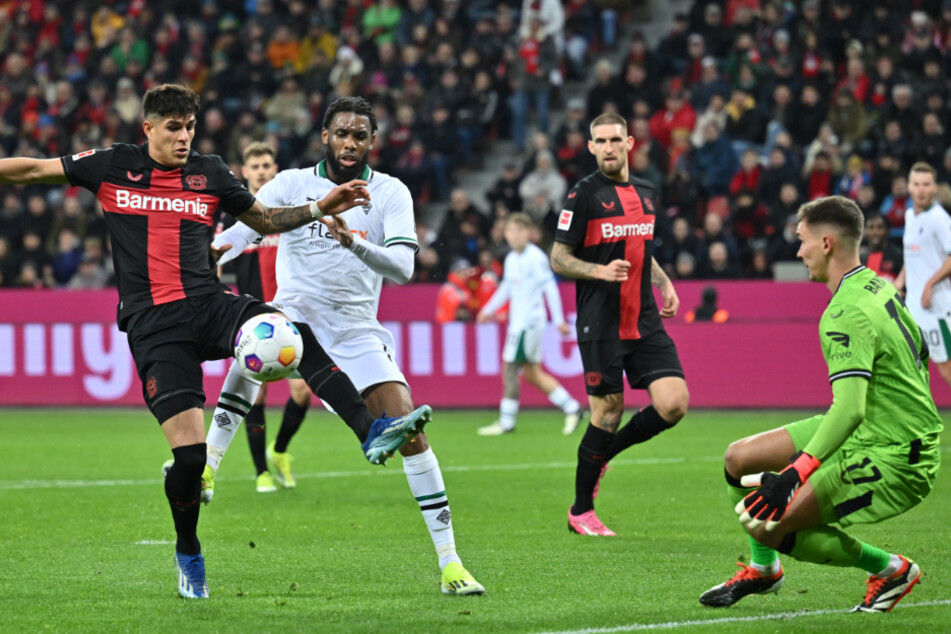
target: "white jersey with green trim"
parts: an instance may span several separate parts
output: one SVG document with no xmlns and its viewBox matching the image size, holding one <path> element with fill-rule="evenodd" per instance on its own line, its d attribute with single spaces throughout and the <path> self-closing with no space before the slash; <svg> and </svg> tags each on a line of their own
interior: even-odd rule
<svg viewBox="0 0 951 634">
<path fill-rule="evenodd" d="M 310 324 L 328 324 L 328 315 L 333 314 L 331 323 L 339 325 L 341 329 L 351 329 L 359 323 L 376 322 L 382 278 L 336 240 L 321 222 L 315 221 L 295 230 L 281 234 L 276 264 L 277 292 L 272 304 L 293 307 Z M 387 247 L 402 245 L 417 249 L 413 204 L 409 191 L 403 183 L 389 175 L 366 168 L 360 178 L 367 181 L 370 198 L 369 205 L 353 208 L 341 214 L 351 232 L 374 244 Z M 316 167 L 282 171 L 255 195 L 263 204 L 272 207 L 300 206 L 321 198 L 337 185 L 326 177 L 325 163 L 321 161 Z"/>
<path fill-rule="evenodd" d="M 929 209 L 917 214 L 911 209 L 907 210 L 905 216 L 905 229 L 903 237 L 906 295 L 906 303 L 917 321 L 921 321 L 923 317 L 929 314 L 935 317 L 945 318 L 951 315 L 951 281 L 947 278 L 934 285 L 932 295 L 932 305 L 930 309 L 924 309 L 920 303 L 925 283 L 940 269 L 951 253 L 951 217 L 941 205 L 936 202 Z"/>
</svg>

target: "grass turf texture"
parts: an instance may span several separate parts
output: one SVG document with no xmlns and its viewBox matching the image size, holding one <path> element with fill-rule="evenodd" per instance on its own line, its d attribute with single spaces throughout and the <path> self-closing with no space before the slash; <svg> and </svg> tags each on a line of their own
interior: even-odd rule
<svg viewBox="0 0 951 634">
<path fill-rule="evenodd" d="M 798 412 L 692 412 L 676 429 L 621 455 L 606 476 L 598 501 L 599 517 L 620 536 L 612 539 L 569 535 L 565 517 L 573 495 L 574 463 L 580 434 L 560 436 L 561 417 L 550 411 L 522 411 L 515 435 L 478 438 L 476 428 L 493 420 L 494 412 L 437 411 L 428 433 L 443 469 L 452 509 L 457 546 L 465 565 L 488 590 L 484 597 L 442 596 L 435 553 L 396 457 L 384 469 L 366 464 L 350 431 L 337 419 L 313 409 L 292 446 L 298 489 L 265 495 L 254 492 L 253 471 L 242 429 L 218 473 L 214 502 L 202 510 L 199 532 L 207 562 L 211 600 L 183 601 L 176 595 L 172 524 L 159 475 L 161 463 L 171 455 L 158 428 L 143 410 L 0 410 L 0 611 L 3 631 L 380 632 L 563 631 L 675 624 L 694 631 L 767 632 L 797 630 L 848 632 L 885 631 L 949 631 L 951 589 L 951 482 L 942 476 L 928 499 L 915 510 L 883 524 L 851 529 L 858 538 L 914 558 L 924 571 L 923 583 L 889 615 L 844 614 L 865 594 L 861 571 L 803 564 L 784 557 L 787 583 L 778 596 L 751 597 L 724 611 L 701 607 L 698 594 L 732 575 L 736 559 L 748 560 L 746 541 L 725 496 L 721 456 L 729 441 L 797 419 Z M 276 434 L 280 412 L 268 411 L 268 439 Z"/>
</svg>

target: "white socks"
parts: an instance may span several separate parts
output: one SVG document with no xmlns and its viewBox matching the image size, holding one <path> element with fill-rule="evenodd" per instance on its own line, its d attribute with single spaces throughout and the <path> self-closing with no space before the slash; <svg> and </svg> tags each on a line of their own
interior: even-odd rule
<svg viewBox="0 0 951 634">
<path fill-rule="evenodd" d="M 576 414 L 580 409 L 580 404 L 574 399 L 570 395 L 561 385 L 546 395 L 551 403 L 560 409 L 566 414 Z"/>
<path fill-rule="evenodd" d="M 500 411 L 499 422 L 503 429 L 509 430 L 514 429 L 519 408 L 519 402 L 517 399 L 503 398 L 500 403 Z"/>
<path fill-rule="evenodd" d="M 444 484 L 438 462 L 431 448 L 422 453 L 410 456 L 403 456 L 403 466 L 410 489 L 418 504 L 438 555 L 440 570 L 453 561 L 461 564 L 461 560 L 456 553 L 449 506 Z"/>
<path fill-rule="evenodd" d="M 216 473 L 223 456 L 233 439 L 242 421 L 252 407 L 260 388 L 260 383 L 247 377 L 236 362 L 232 362 L 222 388 L 207 436 L 207 463 Z"/>
</svg>

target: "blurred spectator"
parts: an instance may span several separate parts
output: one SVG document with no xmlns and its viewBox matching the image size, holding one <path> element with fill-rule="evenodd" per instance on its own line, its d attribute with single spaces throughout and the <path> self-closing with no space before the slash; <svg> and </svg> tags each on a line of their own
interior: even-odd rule
<svg viewBox="0 0 951 634">
<path fill-rule="evenodd" d="M 735 196 L 740 190 L 746 190 L 755 193 L 759 191 L 759 186 L 762 173 L 762 169 L 759 162 L 759 156 L 753 149 L 748 149 L 741 155 L 739 168 L 734 174 L 730 183 L 730 193 Z"/>
<path fill-rule="evenodd" d="M 767 163 L 760 180 L 759 195 L 762 201 L 768 206 L 775 206 L 779 200 L 780 191 L 784 183 L 798 181 L 798 171 L 794 165 L 790 163 L 789 156 L 786 150 L 780 147 L 774 147 L 769 155 Z"/>
<path fill-rule="evenodd" d="M 779 200 L 768 208 L 768 217 L 766 231 L 766 236 L 772 236 L 782 232 L 785 220 L 791 215 L 796 214 L 803 201 L 798 187 L 796 181 L 788 181 L 781 184 L 779 195 Z"/>
<path fill-rule="evenodd" d="M 737 279 L 742 277 L 742 271 L 737 261 L 731 257 L 725 244 L 721 241 L 717 241 L 709 244 L 706 260 L 697 272 L 697 277 L 701 279 Z"/>
<path fill-rule="evenodd" d="M 868 125 L 865 110 L 861 103 L 847 90 L 842 90 L 838 94 L 828 112 L 828 121 L 840 141 L 841 150 L 845 155 L 859 149 L 859 145 L 865 137 L 868 130 Z"/>
<path fill-rule="evenodd" d="M 864 162 L 859 155 L 853 154 L 847 161 L 845 171 L 838 180 L 835 190 L 835 195 L 841 195 L 856 200 L 858 197 L 858 191 L 863 185 L 870 184 L 870 176 L 865 168 Z"/>
<path fill-rule="evenodd" d="M 884 197 L 879 210 L 891 227 L 903 228 L 905 223 L 904 218 L 906 210 L 910 204 L 907 177 L 904 173 L 898 173 L 893 177 L 889 194 Z"/>
<path fill-rule="evenodd" d="M 370 4 L 363 15 L 362 24 L 365 39 L 374 41 L 378 44 L 395 42 L 396 34 L 402 20 L 402 10 L 396 0 L 380 0 Z"/>
<path fill-rule="evenodd" d="M 587 93 L 586 120 L 590 122 L 596 117 L 609 109 L 619 113 L 624 103 L 625 97 L 621 88 L 615 79 L 613 65 L 608 59 L 601 59 L 596 63 L 594 68 L 595 84 Z"/>
<path fill-rule="evenodd" d="M 740 257 L 739 247 L 732 235 L 727 234 L 724 228 L 724 217 L 717 213 L 707 213 L 703 219 L 703 227 L 701 236 L 699 240 L 695 254 L 697 274 L 706 270 L 708 263 L 711 244 L 720 243 L 724 245 L 728 253 L 728 259 L 733 262 L 738 262 Z"/>
<path fill-rule="evenodd" d="M 766 236 L 771 233 L 768 223 L 769 214 L 765 206 L 761 204 L 753 192 L 748 190 L 740 190 L 733 198 L 733 207 L 730 215 L 735 236 L 745 243 L 755 238 Z"/>
<path fill-rule="evenodd" d="M 789 130 L 794 140 L 799 147 L 805 148 L 818 136 L 820 127 L 826 119 L 827 113 L 826 105 L 822 99 L 818 89 L 815 85 L 808 84 L 804 87 L 796 107 L 795 116 L 789 126 Z"/>
<path fill-rule="evenodd" d="M 716 94 L 711 97 L 705 110 L 701 112 L 697 120 L 691 136 L 691 142 L 694 147 L 699 147 L 703 145 L 705 141 L 705 131 L 709 123 L 713 123 L 721 132 L 725 129 L 727 120 L 726 103 L 725 98 L 719 94 Z"/>
<path fill-rule="evenodd" d="M 664 106 L 655 113 L 650 119 L 650 129 L 651 137 L 658 142 L 663 149 L 668 150 L 672 144 L 672 131 L 678 128 L 682 128 L 688 131 L 692 131 L 696 122 L 696 113 L 686 100 L 683 88 L 679 80 L 675 78 L 670 83 L 668 87 Z"/>
<path fill-rule="evenodd" d="M 675 262 L 673 274 L 677 279 L 694 279 L 696 276 L 696 272 L 695 259 L 693 255 L 687 252 L 682 252 L 678 254 Z"/>
<path fill-rule="evenodd" d="M 0 236 L 0 287 L 7 287 L 14 284 L 16 267 L 9 240 L 4 236 Z"/>
<path fill-rule="evenodd" d="M 439 252 L 440 260 L 450 263 L 462 258 L 472 262 L 477 261 L 478 253 L 485 245 L 492 223 L 470 200 L 465 190 L 456 189 L 451 192 L 449 209 L 434 245 Z"/>
<path fill-rule="evenodd" d="M 785 219 L 783 230 L 772 237 L 769 241 L 768 248 L 770 261 L 774 263 L 779 262 L 793 262 L 798 260 L 797 254 L 800 246 L 800 241 L 796 233 L 798 222 L 796 214 L 792 214 Z"/>
<path fill-rule="evenodd" d="M 503 167 L 496 181 L 485 195 L 488 201 L 494 205 L 499 202 L 503 203 L 509 210 L 521 210 L 522 200 L 519 194 L 519 184 L 521 181 L 520 173 L 517 164 L 508 161 Z"/>
<path fill-rule="evenodd" d="M 732 143 L 736 157 L 741 156 L 743 151 L 751 148 L 756 149 L 763 144 L 765 135 L 765 121 L 757 106 L 755 98 L 747 90 L 735 86 L 726 109 L 728 114 L 726 126 L 726 133 Z"/>
<path fill-rule="evenodd" d="M 703 129 L 704 141 L 702 145 L 696 149 L 690 168 L 692 177 L 697 183 L 703 196 L 710 197 L 728 194 L 731 180 L 738 165 L 728 139 L 723 135 L 717 122 L 710 120 Z"/>
<path fill-rule="evenodd" d="M 564 177 L 555 169 L 554 158 L 550 152 L 546 151 L 536 153 L 535 164 L 535 169 L 528 173 L 519 185 L 519 195 L 522 201 L 522 210 L 533 216 L 534 221 L 546 230 L 546 234 L 550 233 L 550 238 L 554 233 L 554 225 L 553 218 L 546 218 L 550 215 L 554 216 L 554 210 L 560 210 L 568 187 Z"/>
<path fill-rule="evenodd" d="M 819 151 L 816 155 L 814 161 L 811 166 L 806 168 L 806 192 L 808 200 L 814 200 L 818 198 L 832 195 L 835 187 L 837 175 L 832 166 L 832 160 L 828 153 L 824 151 Z"/>
<path fill-rule="evenodd" d="M 865 242 L 860 251 L 860 261 L 885 279 L 894 282 L 903 267 L 903 254 L 901 249 L 889 243 L 889 226 L 885 217 L 878 213 L 874 213 L 867 216 L 865 224 Z"/>
<path fill-rule="evenodd" d="M 543 132 L 547 132 L 549 123 L 548 117 L 550 84 L 549 77 L 557 59 L 554 40 L 544 31 L 545 24 L 538 15 L 529 18 L 527 31 L 523 36 L 519 44 L 517 57 L 511 72 L 512 94 L 509 101 L 512 114 L 512 139 L 520 150 L 524 150 L 527 133 L 527 120 L 530 103 L 534 107 L 537 127 Z"/>
<path fill-rule="evenodd" d="M 690 255 L 692 260 L 697 249 L 699 241 L 689 221 L 684 216 L 676 216 L 672 222 L 670 236 L 660 241 L 660 247 L 654 254 L 665 269 L 669 274 L 673 273 L 678 257 L 684 253 Z M 659 241 L 655 240 L 655 244 Z"/>
<path fill-rule="evenodd" d="M 716 289 L 712 286 L 708 286 L 703 289 L 701 297 L 701 304 L 694 309 L 689 311 L 685 316 L 686 323 L 693 323 L 696 321 L 709 321 L 715 323 L 725 323 L 729 318 L 729 312 L 724 309 L 720 309 L 717 305 L 718 298 Z"/>
</svg>

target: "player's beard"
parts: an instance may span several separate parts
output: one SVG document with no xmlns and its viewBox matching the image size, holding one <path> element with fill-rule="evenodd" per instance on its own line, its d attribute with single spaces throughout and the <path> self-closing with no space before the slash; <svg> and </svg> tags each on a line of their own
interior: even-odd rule
<svg viewBox="0 0 951 634">
<path fill-rule="evenodd" d="M 356 163 L 352 166 L 348 167 L 341 164 L 338 160 L 336 155 L 330 147 L 328 148 L 326 159 L 330 167 L 330 171 L 339 181 L 339 183 L 344 183 L 358 178 L 362 173 L 368 162 L 368 152 L 361 157 L 358 157 Z"/>
<path fill-rule="evenodd" d="M 610 165 L 601 160 L 599 167 L 602 173 L 606 176 L 611 177 L 619 175 L 625 167 L 625 163 L 619 158 L 615 158 L 614 163 Z"/>
</svg>

